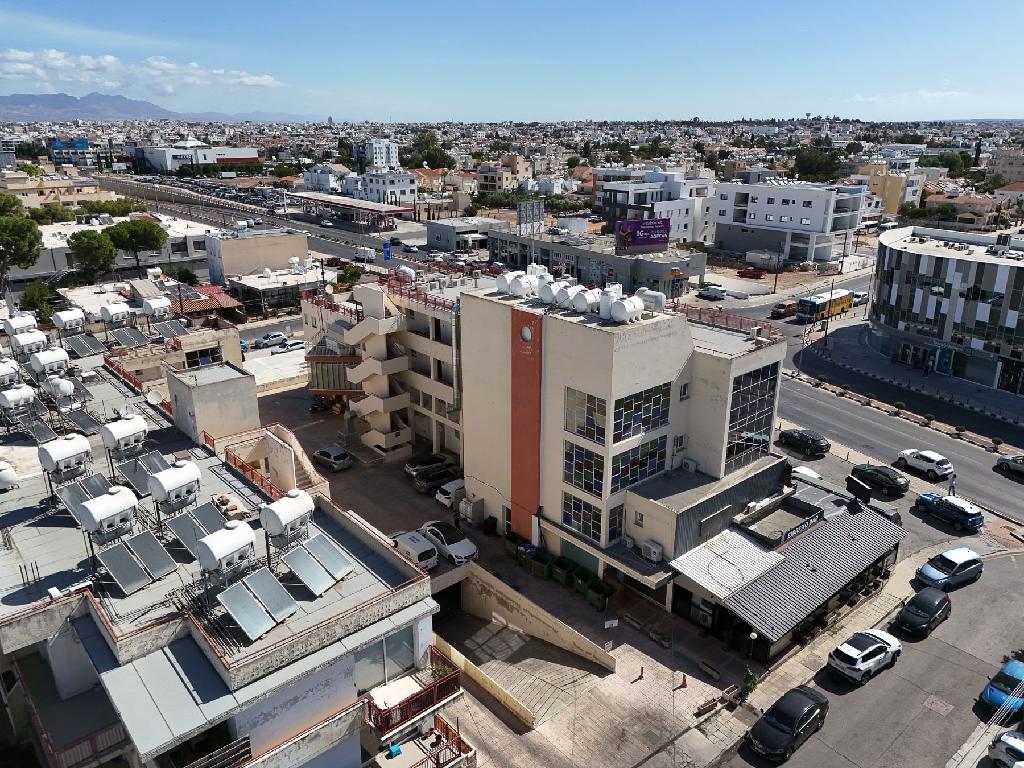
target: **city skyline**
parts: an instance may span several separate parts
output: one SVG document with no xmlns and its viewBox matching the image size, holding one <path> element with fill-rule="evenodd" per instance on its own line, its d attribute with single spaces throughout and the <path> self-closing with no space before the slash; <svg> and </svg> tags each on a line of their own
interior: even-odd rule
<svg viewBox="0 0 1024 768">
<path fill-rule="evenodd" d="M 7 34 L 0 55 L 0 93 L 119 94 L 180 112 L 275 112 L 340 121 L 506 121 L 688 119 L 730 120 L 746 117 L 797 117 L 809 113 L 871 120 L 1014 119 L 1024 116 L 1024 96 L 1014 86 L 1011 53 L 1019 8 L 1008 2 L 985 2 L 983 12 L 942 2 L 925 18 L 912 8 L 877 6 L 841 24 L 822 17 L 811 3 L 799 2 L 780 10 L 745 2 L 714 10 L 685 4 L 658 10 L 658 25 L 641 25 L 629 46 L 614 36 L 624 20 L 610 3 L 544 5 L 527 1 L 510 10 L 456 2 L 441 7 L 399 3 L 384 17 L 372 7 L 309 6 L 305 17 L 276 19 L 277 6 L 258 2 L 241 9 L 184 2 L 175 9 L 189 23 L 180 27 L 154 10 L 138 6 L 128 26 L 118 5 L 99 2 L 86 11 L 67 7 L 58 19 L 0 4 Z M 957 29 L 957 50 L 984 50 L 986 55 L 945 61 L 920 53 L 907 41 L 934 39 L 948 29 Z M 480 22 L 501 18 L 499 27 Z"/>
</svg>

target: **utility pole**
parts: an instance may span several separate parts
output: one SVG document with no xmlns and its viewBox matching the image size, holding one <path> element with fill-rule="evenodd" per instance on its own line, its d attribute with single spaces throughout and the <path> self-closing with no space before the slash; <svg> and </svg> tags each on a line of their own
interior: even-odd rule
<svg viewBox="0 0 1024 768">
<path fill-rule="evenodd" d="M 829 295 L 829 301 L 826 313 L 823 343 L 823 345 L 826 349 L 828 345 L 828 335 L 829 323 L 832 313 L 832 294 L 834 291 L 835 278 L 833 277 L 831 284 Z"/>
</svg>

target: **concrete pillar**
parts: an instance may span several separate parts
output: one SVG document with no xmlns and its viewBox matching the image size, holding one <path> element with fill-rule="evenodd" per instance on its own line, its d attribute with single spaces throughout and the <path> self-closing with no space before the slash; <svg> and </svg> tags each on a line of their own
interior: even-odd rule
<svg viewBox="0 0 1024 768">
<path fill-rule="evenodd" d="M 674 579 L 668 583 L 666 591 L 665 608 L 666 612 L 671 612 L 672 608 L 673 597 L 674 583 Z"/>
</svg>

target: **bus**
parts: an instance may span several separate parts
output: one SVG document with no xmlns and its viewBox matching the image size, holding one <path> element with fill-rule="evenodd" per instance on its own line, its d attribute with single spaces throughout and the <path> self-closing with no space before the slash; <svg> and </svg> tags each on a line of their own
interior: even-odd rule
<svg viewBox="0 0 1024 768">
<path fill-rule="evenodd" d="M 830 292 L 810 296 L 799 299 L 796 316 L 801 322 L 816 322 L 847 312 L 852 306 L 854 297 L 851 292 L 844 290 L 834 290 Z"/>
</svg>

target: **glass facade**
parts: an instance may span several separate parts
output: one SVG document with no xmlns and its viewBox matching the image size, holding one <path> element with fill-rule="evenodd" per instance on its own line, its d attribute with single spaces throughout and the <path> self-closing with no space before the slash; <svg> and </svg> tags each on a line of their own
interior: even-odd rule
<svg viewBox="0 0 1024 768">
<path fill-rule="evenodd" d="M 665 468 L 667 436 L 663 436 L 616 455 L 612 457 L 611 480 L 611 493 L 617 492 L 656 474 Z"/>
<path fill-rule="evenodd" d="M 568 387 L 565 392 L 565 430 L 571 433 L 602 445 L 605 445 L 606 419 L 606 400 Z"/>
<path fill-rule="evenodd" d="M 357 651 L 354 655 L 354 672 L 358 694 L 362 695 L 371 689 L 414 669 L 415 665 L 414 636 L 412 627 L 408 626 L 388 636 Z"/>
<path fill-rule="evenodd" d="M 563 480 L 567 483 L 598 498 L 602 498 L 604 463 L 604 458 L 600 455 L 565 440 L 564 445 L 564 457 Z"/>
<path fill-rule="evenodd" d="M 613 442 L 619 442 L 668 424 L 671 398 L 671 381 L 616 400 L 614 409 L 613 428 Z"/>
<path fill-rule="evenodd" d="M 601 541 L 601 509 L 586 501 L 578 498 L 567 492 L 563 492 L 562 507 L 562 522 L 567 527 L 598 543 Z"/>
<path fill-rule="evenodd" d="M 772 420 L 775 404 L 780 364 L 774 363 L 751 372 L 737 376 L 733 379 L 726 453 L 725 472 L 729 473 L 756 460 L 769 452 L 773 425 Z"/>
<path fill-rule="evenodd" d="M 609 510 L 609 520 L 608 543 L 611 544 L 620 539 L 623 533 L 624 515 L 624 504 L 620 504 Z"/>
</svg>

